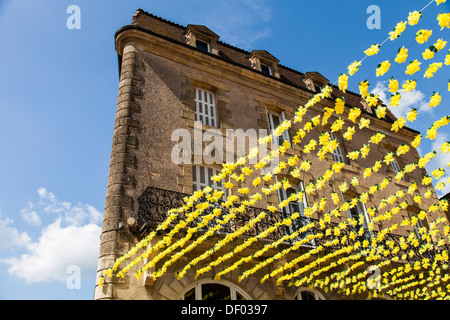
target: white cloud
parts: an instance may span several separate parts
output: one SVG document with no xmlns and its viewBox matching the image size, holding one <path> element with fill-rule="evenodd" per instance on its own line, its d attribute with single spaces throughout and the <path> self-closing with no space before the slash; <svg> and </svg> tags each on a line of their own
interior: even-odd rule
<svg viewBox="0 0 450 320">
<path fill-rule="evenodd" d="M 14 222 L 10 219 L 0 219 L 0 250 L 6 250 L 17 247 L 24 247 L 29 244 L 31 240 L 27 233 L 25 232 L 20 233 L 17 229 L 10 226 L 8 226 Z"/>
<path fill-rule="evenodd" d="M 83 271 L 96 271 L 99 243 L 99 239 L 101 228 L 97 225 L 93 224 L 89 224 L 82 226 L 73 226 L 61 227 L 61 219 L 57 219 L 54 223 L 50 225 L 42 231 L 42 235 L 37 242 L 32 242 L 27 245 L 28 253 L 22 255 L 18 258 L 14 257 L 8 259 L 4 259 L 3 262 L 9 265 L 8 273 L 23 280 L 28 284 L 41 282 L 54 281 L 66 281 L 68 276 L 67 272 L 67 268 L 72 265 L 78 266 Z"/>
<path fill-rule="evenodd" d="M 404 117 L 405 119 L 407 113 L 409 112 L 411 108 L 417 108 L 419 115 L 424 112 L 432 113 L 432 109 L 428 107 L 428 103 L 425 99 L 425 94 L 419 90 L 416 89 L 406 92 L 402 89 L 399 90 L 401 97 L 399 105 L 391 108 L 390 101 L 391 94 L 388 90 L 387 84 L 383 81 L 379 81 L 371 92 L 375 94 L 379 94 L 379 98 L 386 104 L 396 117 Z"/>
<path fill-rule="evenodd" d="M 38 188 L 38 194 L 40 198 L 38 205 L 45 213 L 54 214 L 62 217 L 64 222 L 73 225 L 79 226 L 88 223 L 92 223 L 94 224 L 100 222 L 102 214 L 97 210 L 93 207 L 89 205 L 84 205 L 79 203 L 75 205 L 71 203 L 67 202 L 59 201 L 53 193 L 48 191 L 44 188 Z"/>
<path fill-rule="evenodd" d="M 41 225 L 41 220 L 40 216 L 35 212 L 37 211 L 30 211 L 26 209 L 22 209 L 21 211 L 21 215 L 24 221 L 33 226 L 35 226 L 37 227 Z"/>
<path fill-rule="evenodd" d="M 8 265 L 8 273 L 28 283 L 32 283 L 52 281 L 66 281 L 68 277 L 67 268 L 74 265 L 80 268 L 82 275 L 92 276 L 96 271 L 100 240 L 101 228 L 98 223 L 103 215 L 91 205 L 79 203 L 75 205 L 71 203 L 58 200 L 55 195 L 44 188 L 38 188 L 39 199 L 37 203 L 29 202 L 25 208 L 21 210 L 22 217 L 29 225 L 38 226 L 42 224 L 41 217 L 50 217 L 52 222 L 42 229 L 39 239 L 33 242 L 26 232 L 21 233 L 10 225 L 14 222 L 10 219 L 0 220 L 0 249 L 6 249 L 14 247 L 21 247 L 25 251 L 19 256 L 5 258 L 0 261 Z"/>
</svg>

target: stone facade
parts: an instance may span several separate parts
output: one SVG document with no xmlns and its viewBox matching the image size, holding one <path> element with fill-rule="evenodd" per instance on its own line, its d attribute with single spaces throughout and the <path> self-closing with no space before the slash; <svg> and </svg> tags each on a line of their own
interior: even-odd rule
<svg viewBox="0 0 450 320">
<path fill-rule="evenodd" d="M 269 129 L 267 111 L 284 112 L 285 118 L 292 118 L 299 105 L 304 105 L 315 92 L 315 85 L 328 84 L 326 78 L 314 71 L 304 74 L 280 65 L 276 58 L 264 51 L 247 52 L 220 42 L 218 36 L 201 26 L 182 27 L 139 10 L 133 18 L 133 24 L 120 29 L 116 34 L 116 50 L 119 56 L 120 80 L 110 164 L 98 266 L 99 275 L 138 242 L 139 236 L 136 230 L 136 216 L 139 206 L 139 199 L 148 187 L 186 194 L 193 194 L 192 165 L 175 163 L 170 159 L 175 142 L 170 138 L 175 129 L 186 128 L 194 136 L 195 105 L 195 87 L 214 93 L 218 124 L 217 129 L 225 136 L 227 129 Z M 376 131 L 386 132 L 385 142 L 372 147 L 370 157 L 356 161 L 345 158 L 345 168 L 319 192 L 308 196 L 307 202 L 312 203 L 334 190 L 345 180 L 350 187 L 350 179 L 354 176 L 362 177 L 363 169 L 373 165 L 374 159 L 382 159 L 387 152 L 412 141 L 417 134 L 414 130 L 403 128 L 397 133 L 390 131 L 393 115 L 388 113 L 388 120 L 381 120 L 363 103 L 358 95 L 350 92 L 343 93 L 333 86 L 333 97 L 345 96 L 347 106 L 362 108 L 363 116 L 371 120 L 371 126 L 362 130 L 349 142 L 337 134 L 343 154 L 361 147 Z M 197 281 L 212 282 L 215 274 L 230 264 L 223 264 L 195 281 L 193 271 L 179 281 L 173 275 L 181 267 L 175 263 L 164 276 L 154 281 L 149 274 L 137 281 L 131 272 L 123 278 L 107 279 L 103 287 L 95 286 L 95 299 L 180 299 Z M 242 270 L 237 269 L 217 282 L 237 288 L 249 299 L 294 299 L 299 289 L 285 284 L 278 286 L 271 279 L 261 284 L 258 278 L 272 269 L 266 269 L 241 282 L 237 282 L 237 276 Z M 306 184 L 323 174 L 323 167 L 330 167 L 334 162 L 329 153 L 323 162 L 303 152 L 303 143 L 286 152 L 285 159 L 295 154 L 302 160 L 309 159 L 314 163 L 311 170 L 297 179 L 290 178 L 293 183 L 301 181 Z M 404 181 L 397 182 L 373 196 L 366 205 L 375 208 L 380 200 L 398 189 L 406 190 L 414 180 L 420 183 L 426 171 L 417 170 L 405 177 Z M 387 177 L 394 177 L 392 166 L 384 166 L 359 186 L 350 188 L 349 195 L 357 195 L 367 191 L 369 186 Z M 321 113 L 325 107 L 334 108 L 334 99 L 325 99 L 305 116 L 306 121 Z M 418 161 L 419 155 L 415 149 L 398 159 L 400 167 Z M 211 40 L 211 52 L 207 53 L 193 47 L 196 39 Z M 269 204 L 278 204 L 279 200 L 275 193 L 264 198 L 259 207 L 264 208 Z M 233 259 L 238 259 L 262 247 L 264 243 L 256 243 Z M 330 128 L 318 126 L 308 136 L 317 140 L 321 132 Z M 344 299 L 338 294 L 319 292 L 325 299 Z M 430 199 L 424 199 L 423 208 L 438 201 L 434 192 Z M 263 74 L 261 64 L 271 67 L 271 74 Z M 409 213 L 405 212 L 395 217 L 393 223 L 397 223 Z M 411 231 L 402 226 L 397 232 L 406 235 Z M 298 126 L 289 130 L 290 138 L 296 133 Z M 347 119 L 348 107 L 343 116 L 347 126 L 351 124 Z M 334 209 L 329 200 L 325 212 Z M 288 255 L 287 259 L 295 257 L 299 252 Z M 279 177 L 288 177 L 286 169 Z M 413 199 L 407 196 L 406 200 L 413 205 Z M 438 210 L 434 218 L 444 214 Z M 366 298 L 351 295 L 350 299 Z M 329 124 L 337 118 L 330 117 Z"/>
</svg>

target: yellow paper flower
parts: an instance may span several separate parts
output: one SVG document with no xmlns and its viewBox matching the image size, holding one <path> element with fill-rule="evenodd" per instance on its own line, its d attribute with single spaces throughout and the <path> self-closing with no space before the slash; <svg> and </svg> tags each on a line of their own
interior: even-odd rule
<svg viewBox="0 0 450 320">
<path fill-rule="evenodd" d="M 338 83 L 339 89 L 343 91 L 345 94 L 347 87 L 348 89 L 348 75 L 344 74 L 340 74 L 339 78 L 338 79 Z"/>
<path fill-rule="evenodd" d="M 434 63 L 430 64 L 425 73 L 424 74 L 424 78 L 429 78 L 433 77 L 435 73 L 436 73 L 438 69 L 442 67 L 442 62 L 438 62 L 440 63 Z"/>
<path fill-rule="evenodd" d="M 301 170 L 305 171 L 305 172 L 309 171 L 309 168 L 310 170 L 312 164 L 310 160 L 305 160 L 307 161 L 303 161 L 300 165 Z"/>
<path fill-rule="evenodd" d="M 450 151 L 450 141 L 446 141 L 448 142 L 444 142 L 441 146 L 440 149 L 441 153 L 449 153 Z"/>
<path fill-rule="evenodd" d="M 415 89 L 416 87 L 416 81 L 412 80 L 407 80 L 403 85 L 402 87 L 405 92 L 411 91 Z"/>
<path fill-rule="evenodd" d="M 440 13 L 437 17 L 438 23 L 439 21 L 439 25 L 441 28 L 441 30 L 445 28 L 450 28 L 450 13 Z"/>
<path fill-rule="evenodd" d="M 400 93 L 397 92 L 396 94 L 392 95 L 391 96 L 390 103 L 391 107 L 399 106 L 401 97 Z"/>
<path fill-rule="evenodd" d="M 336 99 L 335 104 L 335 110 L 336 114 L 342 114 L 344 112 L 345 106 L 345 102 L 344 98 L 340 97 Z"/>
<path fill-rule="evenodd" d="M 364 51 L 364 53 L 368 56 L 370 56 L 378 54 L 380 47 L 380 45 L 379 44 L 375 44 L 371 46 L 371 47 Z"/>
<path fill-rule="evenodd" d="M 427 175 L 426 174 L 422 180 L 422 185 L 426 186 L 430 184 L 431 184 L 432 180 L 432 177 L 431 177 Z"/>
<path fill-rule="evenodd" d="M 450 65 L 450 51 L 449 49 L 449 53 L 446 55 L 444 63 L 446 65 Z"/>
<path fill-rule="evenodd" d="M 429 49 L 428 47 L 422 54 L 424 60 L 432 59 L 433 58 L 435 53 L 434 51 Z"/>
<path fill-rule="evenodd" d="M 369 87 L 369 83 L 366 79 L 365 81 L 361 81 L 359 84 L 359 90 L 360 94 L 363 98 L 365 97 L 369 94 L 368 91 Z"/>
<path fill-rule="evenodd" d="M 402 22 L 404 21 L 397 23 L 397 25 L 395 26 L 393 31 L 389 32 L 390 40 L 392 41 L 399 37 L 404 31 L 406 28 L 407 22 Z"/>
<path fill-rule="evenodd" d="M 242 194 L 248 194 L 250 190 L 248 189 L 250 188 L 242 188 L 238 189 L 238 192 Z"/>
<path fill-rule="evenodd" d="M 417 43 L 422 44 L 428 41 L 429 38 L 432 34 L 432 30 L 424 29 L 420 29 L 416 34 L 416 39 Z"/>
<path fill-rule="evenodd" d="M 378 65 L 376 71 L 376 77 L 384 75 L 390 68 L 391 65 L 389 61 L 387 60 L 384 61 Z"/>
<path fill-rule="evenodd" d="M 411 147 L 412 146 L 415 148 L 417 148 L 420 144 L 422 140 L 422 135 L 420 134 L 418 134 L 411 143 Z"/>
<path fill-rule="evenodd" d="M 379 95 L 369 94 L 371 95 L 369 95 L 365 98 L 367 103 L 368 103 L 369 106 L 373 106 L 374 107 L 378 105 L 379 99 Z"/>
<path fill-rule="evenodd" d="M 399 49 L 397 55 L 395 59 L 395 63 L 396 62 L 400 64 L 406 61 L 406 60 L 408 56 L 408 49 L 403 46 L 403 47 Z"/>
<path fill-rule="evenodd" d="M 361 156 L 362 158 L 366 158 L 370 151 L 370 145 L 368 144 L 364 144 L 364 145 L 360 150 Z"/>
<path fill-rule="evenodd" d="M 349 113 L 348 118 L 350 120 L 354 123 L 355 123 L 357 118 L 361 115 L 361 109 L 355 107 L 351 109 Z"/>
<path fill-rule="evenodd" d="M 353 151 L 348 153 L 347 156 L 349 159 L 354 160 L 358 159 L 359 155 L 360 155 L 360 151 L 359 150 L 355 150 Z"/>
<path fill-rule="evenodd" d="M 389 80 L 388 86 L 389 90 L 388 91 L 392 93 L 396 93 L 397 92 L 399 88 L 399 84 L 398 80 L 395 79 L 391 77 Z"/>
<path fill-rule="evenodd" d="M 381 142 L 385 137 L 385 134 L 381 133 L 382 132 L 378 132 L 372 136 L 370 140 L 372 143 L 377 144 Z"/>
<path fill-rule="evenodd" d="M 399 132 L 397 131 L 402 128 L 406 123 L 406 120 L 404 118 L 400 117 L 393 123 L 391 127 L 391 131 Z"/>
<path fill-rule="evenodd" d="M 404 144 L 400 145 L 397 149 L 397 153 L 396 151 L 397 156 L 399 156 L 407 153 L 410 149 L 410 148 L 407 144 Z"/>
<path fill-rule="evenodd" d="M 229 181 L 225 183 L 224 184 L 225 188 L 230 189 L 232 189 L 234 185 Z"/>
<path fill-rule="evenodd" d="M 360 64 L 361 66 L 361 61 L 355 61 L 351 63 L 348 67 L 348 71 L 350 75 L 351 76 L 352 76 L 358 71 Z"/>
<path fill-rule="evenodd" d="M 420 66 L 421 64 L 417 59 L 409 63 L 406 69 L 405 74 L 412 75 L 420 70 Z"/>
<path fill-rule="evenodd" d="M 445 3 L 447 1 L 445 0 L 436 0 L 436 4 L 438 5 L 442 3 Z"/>
<path fill-rule="evenodd" d="M 340 118 L 336 120 L 331 127 L 331 131 L 334 132 L 340 131 L 342 128 L 345 122 L 345 121 Z"/>
<path fill-rule="evenodd" d="M 349 140 L 349 141 L 352 140 L 353 135 L 355 132 L 355 127 L 348 127 L 346 131 L 343 135 L 344 139 Z"/>
<path fill-rule="evenodd" d="M 434 107 L 438 106 L 441 102 L 441 97 L 439 93 L 437 92 L 433 92 L 433 94 L 430 99 L 429 105 L 430 107 Z"/>
<path fill-rule="evenodd" d="M 438 180 L 439 179 L 445 174 L 445 170 L 444 170 L 441 168 L 438 169 L 434 170 L 431 173 L 435 178 L 436 179 Z"/>
<path fill-rule="evenodd" d="M 439 39 L 434 43 L 433 47 L 438 51 L 442 50 L 446 45 L 447 43 L 447 41 L 442 40 L 444 39 Z"/>
<path fill-rule="evenodd" d="M 370 120 L 365 118 L 360 118 L 360 120 L 359 129 L 368 128 L 369 128 L 370 122 Z"/>
<path fill-rule="evenodd" d="M 388 152 L 384 158 L 384 161 L 386 165 L 388 165 L 392 162 L 394 161 L 394 154 L 391 152 L 389 152 L 389 154 Z"/>
<path fill-rule="evenodd" d="M 331 197 L 334 204 L 337 205 L 340 201 L 340 199 L 337 193 L 333 191 L 331 194 Z"/>
<path fill-rule="evenodd" d="M 417 24 L 422 15 L 422 13 L 418 11 L 413 11 L 415 12 L 410 12 L 408 18 L 408 24 L 412 26 Z"/>
<path fill-rule="evenodd" d="M 387 108 L 380 105 L 376 108 L 376 114 L 379 119 L 380 117 L 380 119 L 385 117 L 386 115 L 386 110 Z"/>
</svg>

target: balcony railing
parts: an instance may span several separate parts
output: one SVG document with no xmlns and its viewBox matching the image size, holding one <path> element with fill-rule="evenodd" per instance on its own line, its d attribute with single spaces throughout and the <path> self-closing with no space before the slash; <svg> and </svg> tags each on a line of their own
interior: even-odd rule
<svg viewBox="0 0 450 320">
<path fill-rule="evenodd" d="M 303 226 L 315 222 L 313 226 L 293 239 L 286 241 L 283 245 L 291 245 L 303 239 L 309 235 L 323 234 L 323 236 L 307 242 L 302 246 L 308 247 L 321 245 L 331 251 L 340 249 L 356 243 L 362 243 L 367 239 L 366 246 L 360 246 L 357 250 L 371 249 L 371 239 L 378 236 L 378 232 L 365 230 L 363 234 L 359 234 L 360 227 L 347 226 L 347 228 L 341 229 L 338 236 L 333 232 L 334 228 L 339 228 L 338 224 L 330 223 L 325 229 L 321 228 L 318 220 L 301 216 L 291 225 L 295 228 L 281 227 L 268 234 L 264 241 L 275 241 Z M 185 198 L 191 195 L 152 187 L 148 187 L 138 199 L 139 207 L 135 216 L 137 225 L 136 231 L 139 238 L 143 237 L 167 219 L 167 213 L 170 209 L 182 207 Z M 263 212 L 267 213 L 266 217 L 240 236 L 246 238 L 255 236 L 284 219 L 282 212 L 271 212 L 262 208 L 249 207 L 244 214 L 238 215 L 227 224 L 221 228 L 221 233 L 232 233 Z M 397 252 L 383 255 L 387 260 L 396 256 L 402 257 L 406 255 L 406 261 L 413 262 L 428 258 L 432 262 L 437 254 L 445 250 L 450 251 L 450 245 L 446 245 L 439 247 L 433 244 L 424 250 L 420 250 L 422 243 L 418 248 L 414 247 L 414 256 L 409 255 L 412 249 L 409 243 L 407 249 L 401 249 Z M 382 246 L 389 251 L 391 247 L 401 247 L 401 234 L 387 233 L 381 242 L 377 242 L 377 247 Z M 188 227 L 196 227 L 199 221 L 194 220 Z M 185 217 L 181 216 L 173 222 L 172 227 Z M 207 210 L 212 210 L 220 205 L 214 204 Z M 224 215 L 228 213 L 227 209 L 221 207 Z M 205 228 L 207 229 L 214 225 L 214 220 Z M 326 229 L 333 231 L 327 234 Z"/>
</svg>

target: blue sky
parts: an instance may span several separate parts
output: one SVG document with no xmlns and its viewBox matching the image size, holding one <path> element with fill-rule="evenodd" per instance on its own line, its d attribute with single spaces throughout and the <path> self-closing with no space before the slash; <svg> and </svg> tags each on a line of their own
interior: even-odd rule
<svg viewBox="0 0 450 320">
<path fill-rule="evenodd" d="M 376 0 L 372 1 L 221 0 L 207 1 L 182 0 L 154 1 L 55 0 L 27 1 L 0 0 L 0 71 L 0 151 L 0 299 L 92 299 L 114 121 L 118 84 L 117 56 L 114 47 L 114 33 L 120 27 L 129 24 L 134 13 L 139 8 L 179 24 L 204 24 L 221 36 L 221 40 L 246 50 L 261 49 L 268 51 L 279 59 L 281 64 L 303 72 L 319 71 L 333 83 L 352 61 L 363 58 L 363 51 L 373 44 L 383 42 L 390 30 L 411 11 L 423 8 L 429 1 Z M 411 127 L 422 132 L 447 111 L 449 95 L 446 88 L 450 73 L 444 67 L 434 79 L 419 81 L 417 90 L 406 95 L 403 104 L 395 111 L 400 115 L 413 106 L 421 108 L 421 118 Z M 355 91 L 360 80 L 369 79 L 372 88 L 386 95 L 386 79 L 377 79 L 374 75 L 376 64 L 387 59 L 393 60 L 399 46 L 411 44 L 410 53 L 418 54 L 439 37 L 450 42 L 448 29 L 434 33 L 428 44 L 420 46 L 412 42 L 419 27 L 407 29 L 401 41 L 387 42 L 379 55 L 365 60 L 361 69 L 351 81 L 349 89 Z M 432 5 L 425 11 L 420 27 L 435 26 L 437 12 L 450 12 L 449 4 Z M 70 15 L 65 12 L 69 5 L 78 5 L 81 10 L 81 30 L 68 30 L 66 23 Z M 380 7 L 381 29 L 368 29 L 366 23 L 370 15 L 365 12 L 370 4 Z M 442 89 L 444 98 L 440 108 L 432 110 L 425 104 L 432 91 Z M 68 285 L 74 274 L 68 266 L 76 266 L 81 278 L 80 288 Z M 430 164 L 430 168 L 445 166 L 450 158 L 439 157 Z M 437 141 L 441 143 L 450 139 L 449 129 L 442 129 Z M 427 152 L 437 146 L 427 142 L 422 145 L 420 151 Z M 399 68 L 393 64 L 391 73 L 404 80 Z M 442 60 L 448 46 L 434 60 Z"/>
</svg>

